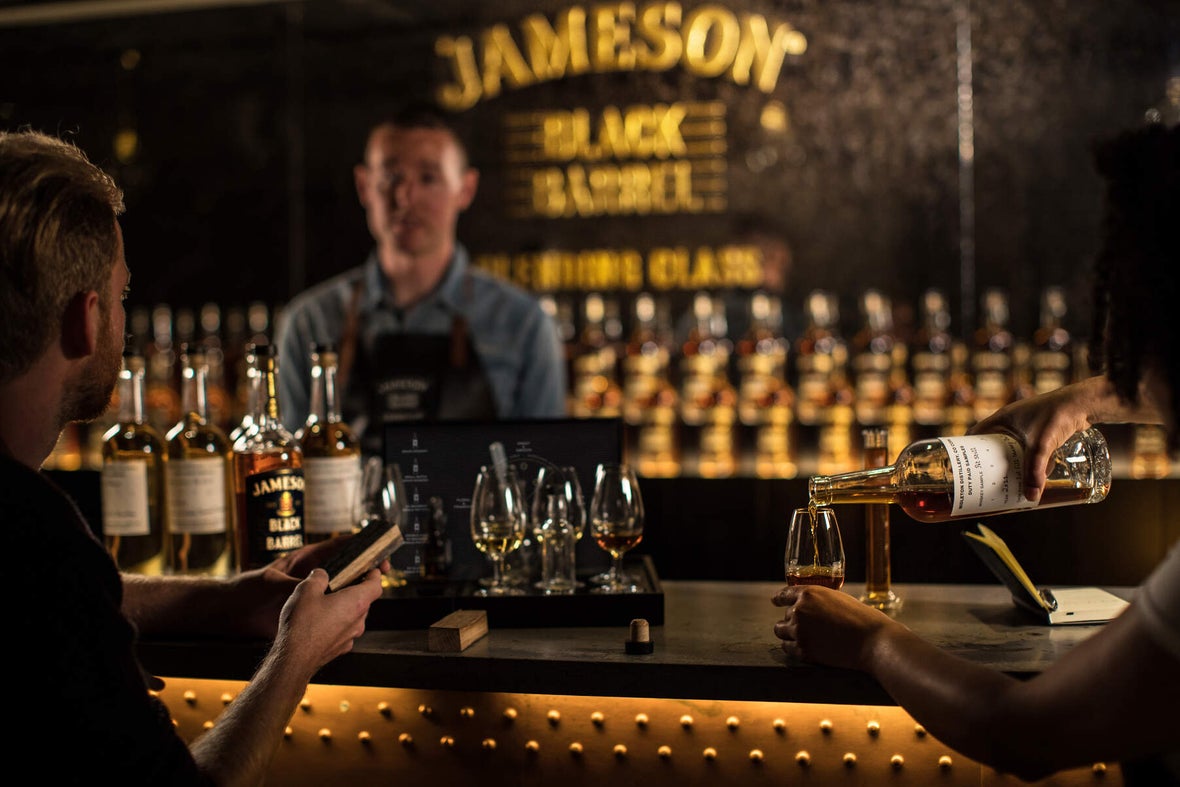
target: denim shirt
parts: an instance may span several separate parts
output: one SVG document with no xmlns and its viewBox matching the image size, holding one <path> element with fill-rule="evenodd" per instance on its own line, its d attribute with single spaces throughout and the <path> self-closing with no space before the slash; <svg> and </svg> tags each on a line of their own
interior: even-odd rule
<svg viewBox="0 0 1180 787">
<path fill-rule="evenodd" d="M 330 342 L 339 348 L 355 283 L 363 282 L 359 299 L 358 345 L 369 345 L 374 336 L 396 334 L 449 335 L 455 315 L 466 317 L 473 345 L 491 385 L 500 418 L 554 418 L 566 415 L 566 385 L 563 354 L 556 325 L 535 298 L 522 289 L 471 266 L 466 249 L 458 245 L 440 284 L 426 297 L 407 309 L 397 308 L 374 250 L 364 264 L 310 288 L 292 299 L 279 315 L 276 336 L 279 358 L 279 399 L 283 424 L 293 432 L 304 424 L 308 414 L 310 394 L 310 355 L 313 344 Z"/>
</svg>

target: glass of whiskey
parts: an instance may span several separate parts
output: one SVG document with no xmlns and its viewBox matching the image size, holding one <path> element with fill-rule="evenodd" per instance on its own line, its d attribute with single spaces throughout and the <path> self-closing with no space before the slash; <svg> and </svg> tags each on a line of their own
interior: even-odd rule
<svg viewBox="0 0 1180 787">
<path fill-rule="evenodd" d="M 785 557 L 785 572 L 787 585 L 820 585 L 834 589 L 842 587 L 845 575 L 845 556 L 835 511 L 831 507 L 796 508 L 790 518 Z"/>
</svg>

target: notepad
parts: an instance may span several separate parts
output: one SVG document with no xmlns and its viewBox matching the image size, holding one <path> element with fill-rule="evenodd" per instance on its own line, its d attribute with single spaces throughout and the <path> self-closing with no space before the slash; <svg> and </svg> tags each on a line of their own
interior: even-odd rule
<svg viewBox="0 0 1180 787">
<path fill-rule="evenodd" d="M 1036 587 L 1004 541 L 993 531 L 982 524 L 978 524 L 979 534 L 964 530 L 963 534 L 969 544 L 993 573 L 1007 586 L 1016 604 L 1049 625 L 1102 623 L 1111 620 L 1124 610 L 1128 602 L 1098 587 L 1065 588 L 1056 590 Z"/>
</svg>

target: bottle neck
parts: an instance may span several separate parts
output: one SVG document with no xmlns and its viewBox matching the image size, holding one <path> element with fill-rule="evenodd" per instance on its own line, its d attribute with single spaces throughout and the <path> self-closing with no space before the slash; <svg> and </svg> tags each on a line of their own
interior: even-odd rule
<svg viewBox="0 0 1180 787">
<path fill-rule="evenodd" d="M 880 467 L 825 476 L 814 476 L 809 479 L 809 500 L 816 505 L 821 506 L 846 503 L 892 503 L 898 500 L 900 488 L 896 474 L 896 464 Z"/>
<path fill-rule="evenodd" d="M 328 363 L 324 369 L 324 410 L 325 418 L 330 422 L 338 422 L 342 420 L 338 401 L 336 384 L 338 368 L 335 363 Z"/>
<path fill-rule="evenodd" d="M 142 367 L 121 371 L 118 384 L 119 396 L 119 422 L 126 424 L 130 423 L 141 424 L 145 423 L 145 376 Z"/>
<path fill-rule="evenodd" d="M 311 384 L 307 425 L 325 421 L 325 403 L 326 399 L 325 384 L 325 371 L 318 358 L 315 358 L 311 371 Z"/>
<path fill-rule="evenodd" d="M 277 384 L 277 360 L 271 357 L 264 359 L 260 362 L 259 395 L 260 406 L 256 415 L 258 425 L 262 429 L 281 427 L 281 416 L 278 399 Z"/>
<path fill-rule="evenodd" d="M 181 390 L 182 398 L 182 413 L 185 418 L 193 416 L 203 424 L 207 419 L 207 378 L 203 366 L 190 363 L 184 366 L 182 370 Z"/>
</svg>

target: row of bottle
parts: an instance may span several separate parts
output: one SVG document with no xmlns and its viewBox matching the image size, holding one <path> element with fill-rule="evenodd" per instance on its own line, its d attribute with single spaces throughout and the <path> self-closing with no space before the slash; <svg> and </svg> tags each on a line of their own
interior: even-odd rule
<svg viewBox="0 0 1180 787">
<path fill-rule="evenodd" d="M 694 456 L 696 475 L 721 476 L 734 474 L 744 454 L 753 454 L 756 475 L 792 476 L 798 453 L 817 453 L 820 472 L 835 472 L 854 464 L 857 429 L 867 426 L 888 426 L 894 446 L 908 444 L 911 437 L 964 433 L 974 422 L 1009 402 L 1071 382 L 1086 365 L 1083 346 L 1072 341 L 1064 323 L 1066 300 L 1060 287 L 1044 292 L 1041 326 L 1030 342 L 1017 340 L 1008 329 L 1007 297 L 998 289 L 983 295 L 983 321 L 969 344 L 951 335 L 948 299 L 935 288 L 923 294 L 921 327 L 910 344 L 902 341 L 894 330 L 890 297 L 875 289 L 861 296 L 862 328 L 848 341 L 840 334 L 837 296 L 818 289 L 806 300 L 805 325 L 792 340 L 784 332 L 781 301 L 758 291 L 748 297 L 749 326 L 735 342 L 717 329 L 719 298 L 703 292 L 694 297 L 691 326 L 683 342 L 676 342 L 666 311 L 650 293 L 636 297 L 633 330 L 625 342 L 611 337 L 606 329 L 604 298 L 592 294 L 585 299 L 584 330 L 567 346 L 570 363 L 570 413 L 580 417 L 622 416 L 630 457 L 647 476 L 677 475 L 684 470 L 683 454 Z"/>
<path fill-rule="evenodd" d="M 277 391 L 277 356 L 269 344 L 250 344 L 248 370 L 250 406 L 240 423 L 228 434 L 210 419 L 207 389 L 207 356 L 204 346 L 179 345 L 182 378 L 181 418 L 164 434 L 146 419 L 146 360 L 134 348 L 126 350 L 117 388 L 117 422 L 103 434 L 101 479 L 102 527 L 105 544 L 121 569 L 132 572 L 224 575 L 261 566 L 304 544 L 355 531 L 362 515 L 361 456 L 359 442 L 339 416 L 335 387 L 336 354 L 328 347 L 313 352 L 311 414 L 294 435 L 281 423 Z"/>
</svg>

